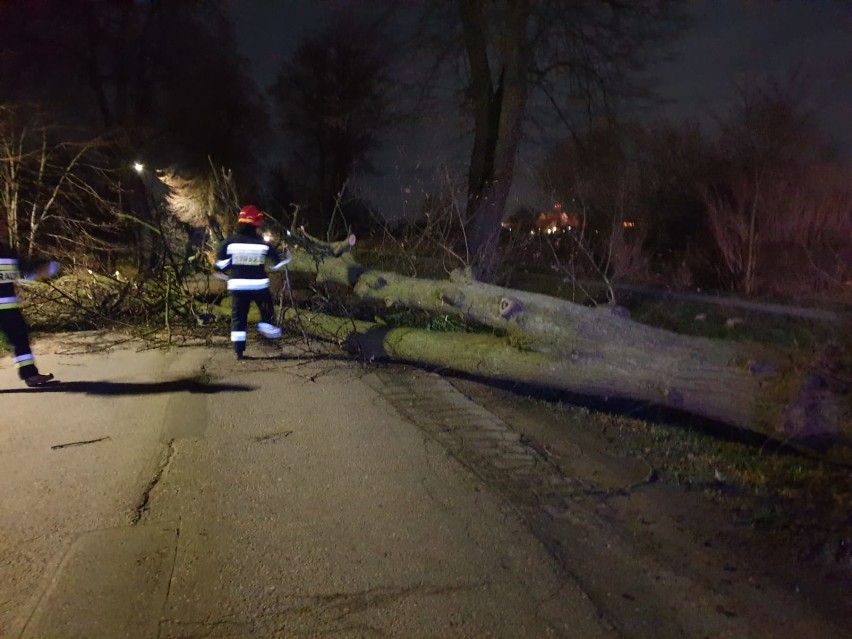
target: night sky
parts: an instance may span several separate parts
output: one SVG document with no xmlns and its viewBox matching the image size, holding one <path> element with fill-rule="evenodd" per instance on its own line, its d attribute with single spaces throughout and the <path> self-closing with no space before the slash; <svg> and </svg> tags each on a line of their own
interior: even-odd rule
<svg viewBox="0 0 852 639">
<path fill-rule="evenodd" d="M 758 81 L 772 75 L 781 78 L 796 70 L 808 88 L 803 101 L 813 110 L 821 127 L 829 132 L 843 159 L 852 159 L 852 2 L 832 0 L 695 0 L 689 9 L 696 23 L 672 49 L 670 59 L 647 71 L 656 82 L 661 104 L 650 111 L 648 116 L 695 120 L 711 132 L 714 122 L 731 106 L 736 82 Z M 230 3 L 240 46 L 253 65 L 253 74 L 263 87 L 274 80 L 277 67 L 292 53 L 301 36 L 320 26 L 329 13 L 352 1 L 238 0 Z M 398 208 L 401 191 L 419 182 L 428 183 L 438 166 L 463 167 L 470 149 L 454 132 L 406 130 L 393 133 L 384 142 L 383 157 L 375 164 L 393 167 L 393 175 L 368 176 L 362 180 L 378 206 Z M 533 165 L 541 149 L 527 147 L 522 149 L 514 198 L 534 198 L 530 175 L 523 170 Z"/>
<path fill-rule="evenodd" d="M 236 0 L 227 4 L 235 21 L 237 38 L 243 54 L 247 56 L 253 66 L 254 76 L 263 88 L 274 81 L 277 69 L 294 51 L 300 39 L 319 26 L 333 8 L 336 3 L 319 0 Z"/>
<path fill-rule="evenodd" d="M 668 110 L 671 115 L 709 121 L 713 114 L 727 108 L 733 95 L 732 88 L 734 81 L 765 77 L 771 73 L 782 78 L 795 69 L 806 77 L 810 95 L 803 96 L 825 129 L 832 132 L 845 157 L 852 158 L 852 20 L 852 2 L 832 0 L 784 1 L 704 0 L 695 3 L 695 27 L 673 50 L 674 60 L 660 65 L 654 72 L 660 83 L 661 95 L 674 101 Z"/>
</svg>

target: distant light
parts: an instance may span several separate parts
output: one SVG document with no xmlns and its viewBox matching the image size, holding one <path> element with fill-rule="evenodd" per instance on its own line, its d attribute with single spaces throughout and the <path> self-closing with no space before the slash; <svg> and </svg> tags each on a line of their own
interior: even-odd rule
<svg viewBox="0 0 852 639">
<path fill-rule="evenodd" d="M 141 163 L 138 162 L 134 163 L 133 167 L 138 173 L 142 173 L 144 169 L 144 165 Z"/>
</svg>

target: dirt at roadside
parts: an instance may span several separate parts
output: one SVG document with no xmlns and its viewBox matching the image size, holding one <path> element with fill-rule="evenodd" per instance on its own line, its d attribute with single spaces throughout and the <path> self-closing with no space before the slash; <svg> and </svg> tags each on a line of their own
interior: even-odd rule
<svg viewBox="0 0 852 639">
<path fill-rule="evenodd" d="M 661 583 L 681 579 L 683 588 L 696 587 L 696 598 L 718 593 L 717 620 L 713 620 L 711 631 L 702 633 L 706 618 L 690 629 L 681 612 L 671 611 L 673 627 L 683 627 L 684 636 L 737 636 L 736 620 L 748 616 L 749 637 L 842 636 L 852 625 L 852 469 L 828 465 L 795 454 L 740 441 L 731 441 L 676 424 L 663 424 L 599 412 L 561 402 L 542 399 L 468 379 L 448 378 L 456 388 L 509 424 L 519 436 L 578 487 L 574 505 L 594 514 L 612 530 L 634 564 L 624 571 L 642 572 Z M 591 596 L 606 599 L 602 604 L 612 614 L 625 616 L 626 635 L 640 635 L 637 624 L 643 613 L 630 607 L 657 606 L 657 614 L 666 614 L 664 602 L 657 602 L 646 592 L 632 591 L 630 579 L 604 578 L 588 585 Z M 557 538 L 571 529 L 559 525 L 560 513 L 544 513 L 530 525 L 565 565 L 583 561 L 590 545 L 571 550 L 572 543 L 560 544 Z M 617 572 L 619 562 L 615 560 L 603 569 Z M 730 635 L 726 630 L 725 620 L 731 621 Z"/>
</svg>

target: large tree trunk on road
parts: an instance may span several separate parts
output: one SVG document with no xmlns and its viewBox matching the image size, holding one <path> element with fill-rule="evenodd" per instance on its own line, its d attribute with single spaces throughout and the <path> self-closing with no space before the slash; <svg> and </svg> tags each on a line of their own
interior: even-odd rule
<svg viewBox="0 0 852 639">
<path fill-rule="evenodd" d="M 348 253 L 322 257 L 295 249 L 291 270 L 321 282 L 351 289 L 360 300 L 388 308 L 407 307 L 460 318 L 493 328 L 494 336 L 399 329 L 313 315 L 301 315 L 320 335 L 333 336 L 343 330 L 341 340 L 358 344 L 365 354 L 417 362 L 498 379 L 521 381 L 594 397 L 619 398 L 665 406 L 762 434 L 804 448 L 823 449 L 830 457 L 852 461 L 850 402 L 837 388 L 833 389 L 801 363 L 776 350 L 753 344 L 684 336 L 634 322 L 605 307 L 597 310 L 543 295 L 488 285 L 454 273 L 449 280 L 418 279 L 364 268 Z"/>
<path fill-rule="evenodd" d="M 736 345 L 675 335 L 621 319 L 631 336 L 599 333 L 601 352 L 578 352 L 570 354 L 519 349 L 505 338 L 487 334 L 445 333 L 409 328 L 392 328 L 379 324 L 302 311 L 297 314 L 291 310 L 284 316 L 289 320 L 299 319 L 302 329 L 317 337 L 339 343 L 369 359 L 386 358 L 419 363 L 499 380 L 515 381 L 602 398 L 620 398 L 663 405 L 758 433 L 810 452 L 818 450 L 830 459 L 852 463 L 852 448 L 849 443 L 849 423 L 843 424 L 844 400 L 816 390 L 809 390 L 793 372 L 772 366 L 766 357 L 760 362 L 741 358 L 749 349 L 739 350 Z M 638 344 L 624 343 L 638 337 Z"/>
</svg>

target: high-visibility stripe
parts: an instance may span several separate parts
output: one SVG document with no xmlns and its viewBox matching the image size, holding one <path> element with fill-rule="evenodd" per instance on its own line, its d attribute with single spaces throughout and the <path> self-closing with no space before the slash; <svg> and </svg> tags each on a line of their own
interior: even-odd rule
<svg viewBox="0 0 852 639">
<path fill-rule="evenodd" d="M 232 259 L 232 266 L 255 266 L 262 267 L 266 261 L 267 255 L 269 248 L 266 244 L 246 243 L 232 243 L 227 246 L 226 252 Z"/>
<path fill-rule="evenodd" d="M 219 260 L 215 262 L 216 267 L 220 269 L 224 269 L 230 266 L 232 260 L 229 258 L 223 260 Z"/>
<path fill-rule="evenodd" d="M 0 310 L 10 309 L 13 308 L 17 308 L 20 306 L 19 301 L 17 297 L 2 297 L 0 300 Z"/>
<path fill-rule="evenodd" d="M 234 342 L 246 341 L 247 337 L 247 331 L 231 331 L 231 341 Z"/>
<path fill-rule="evenodd" d="M 0 258 L 0 265 L 16 265 L 18 264 L 18 260 L 14 258 Z"/>
<path fill-rule="evenodd" d="M 269 278 L 257 279 L 235 279 L 231 278 L 228 282 L 227 286 L 228 290 L 240 291 L 259 290 L 266 289 L 269 285 Z"/>
<path fill-rule="evenodd" d="M 270 248 L 265 244 L 232 243 L 227 246 L 227 254 L 232 255 L 238 253 L 248 253 L 265 254 Z"/>
<path fill-rule="evenodd" d="M 21 368 L 25 366 L 32 365 L 34 362 L 34 356 L 31 354 L 25 354 L 14 358 L 14 362 L 17 368 Z"/>
</svg>

